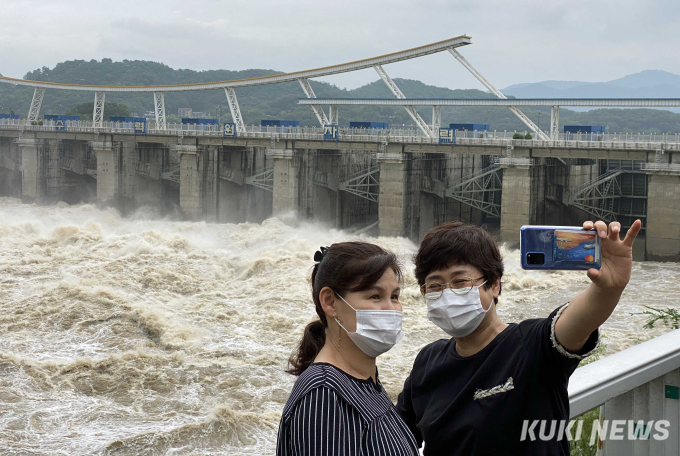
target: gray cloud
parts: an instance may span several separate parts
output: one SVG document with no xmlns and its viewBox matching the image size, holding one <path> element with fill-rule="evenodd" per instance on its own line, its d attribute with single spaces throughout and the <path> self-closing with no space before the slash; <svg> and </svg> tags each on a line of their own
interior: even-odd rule
<svg viewBox="0 0 680 456">
<path fill-rule="evenodd" d="M 498 87 L 548 79 L 599 81 L 612 79 L 649 68 L 680 73 L 680 62 L 674 58 L 677 45 L 676 26 L 680 2 L 667 0 L 551 0 L 504 0 L 452 1 L 378 0 L 369 2 L 353 0 L 340 2 L 251 0 L 135 1 L 98 2 L 75 0 L 30 1 L 0 0 L 3 22 L 0 32 L 0 74 L 17 77 L 44 65 L 51 67 L 62 60 L 102 58 L 156 60 L 176 68 L 209 69 L 232 69 L 263 68 L 292 71 L 360 59 L 464 34 L 472 35 L 474 44 L 460 51 Z M 393 64 L 387 68 L 392 77 L 416 78 L 430 84 L 458 88 L 481 87 L 450 55 L 444 53 L 412 61 Z M 370 70 L 324 78 L 340 86 L 354 87 L 377 79 L 374 72 Z"/>
</svg>

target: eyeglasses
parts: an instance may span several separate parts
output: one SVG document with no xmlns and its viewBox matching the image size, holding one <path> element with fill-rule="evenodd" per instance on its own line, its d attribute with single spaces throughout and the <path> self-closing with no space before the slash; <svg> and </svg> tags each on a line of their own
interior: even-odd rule
<svg viewBox="0 0 680 456">
<path fill-rule="evenodd" d="M 467 294 L 473 287 L 476 282 L 484 278 L 483 276 L 475 279 L 467 277 L 458 277 L 447 283 L 433 282 L 428 282 L 421 286 L 420 290 L 423 295 L 428 295 L 427 298 L 433 300 L 439 299 L 446 288 L 450 288 L 455 293 L 461 295 Z"/>
</svg>

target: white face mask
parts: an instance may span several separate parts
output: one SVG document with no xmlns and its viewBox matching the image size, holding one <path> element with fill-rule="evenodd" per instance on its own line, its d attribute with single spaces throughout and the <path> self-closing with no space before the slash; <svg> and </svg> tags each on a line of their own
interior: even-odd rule
<svg viewBox="0 0 680 456">
<path fill-rule="evenodd" d="M 356 331 L 351 333 L 335 318 L 335 320 L 341 328 L 345 330 L 350 338 L 358 348 L 368 356 L 374 358 L 386 352 L 390 349 L 400 340 L 403 335 L 402 326 L 402 312 L 394 310 L 360 310 L 354 309 L 342 296 L 335 294 L 341 299 L 351 308 L 356 311 Z"/>
<path fill-rule="evenodd" d="M 468 293 L 460 295 L 453 292 L 450 288 L 446 288 L 440 297 L 436 299 L 428 299 L 428 295 L 431 297 L 437 293 L 431 293 L 425 294 L 428 310 L 428 319 L 450 335 L 454 337 L 465 337 L 472 333 L 481 323 L 488 310 L 484 310 L 481 301 L 479 287 L 485 283 L 486 281 L 478 286 L 474 286 Z"/>
</svg>

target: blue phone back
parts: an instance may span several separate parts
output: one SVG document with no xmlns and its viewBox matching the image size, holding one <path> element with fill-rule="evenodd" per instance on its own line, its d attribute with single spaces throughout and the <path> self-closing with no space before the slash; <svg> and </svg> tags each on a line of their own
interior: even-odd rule
<svg viewBox="0 0 680 456">
<path fill-rule="evenodd" d="M 595 231 L 584 230 L 580 227 L 548 226 L 529 226 L 521 226 L 520 242 L 521 260 L 521 268 L 529 270 L 574 270 L 601 269 L 601 240 Z M 544 254 L 544 264 L 530 264 L 526 255 L 531 255 L 535 258 L 537 254 Z"/>
</svg>

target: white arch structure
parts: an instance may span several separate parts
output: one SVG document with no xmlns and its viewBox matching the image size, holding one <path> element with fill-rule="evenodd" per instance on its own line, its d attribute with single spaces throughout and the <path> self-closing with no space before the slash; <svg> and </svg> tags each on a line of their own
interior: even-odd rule
<svg viewBox="0 0 680 456">
<path fill-rule="evenodd" d="M 75 84 L 34 81 L 0 76 L 0 82 L 18 85 L 34 87 L 34 93 L 28 116 L 29 121 L 37 121 L 44 94 L 46 89 L 90 91 L 95 93 L 93 119 L 95 127 L 103 122 L 105 93 L 110 92 L 152 92 L 154 96 L 155 119 L 157 129 L 166 130 L 164 98 L 164 93 L 186 91 L 224 89 L 228 100 L 232 118 L 239 132 L 245 132 L 245 127 L 234 88 L 287 82 L 298 80 L 308 98 L 316 98 L 308 79 L 353 71 L 373 67 L 397 99 L 405 99 L 405 96 L 384 70 L 383 65 L 445 51 L 449 52 L 488 89 L 499 98 L 507 98 L 494 87 L 460 55 L 456 48 L 471 44 L 471 37 L 463 35 L 457 37 L 393 53 L 351 62 L 308 70 L 244 79 L 203 83 L 139 86 L 108 86 Z M 403 106 L 423 133 L 430 138 L 436 136 L 438 125 L 436 120 L 431 127 L 425 122 L 411 105 Z M 511 111 L 542 139 L 548 139 L 545 134 L 515 106 L 508 106 Z M 337 114 L 331 112 L 328 117 L 319 104 L 311 104 L 312 108 L 322 126 L 333 121 L 337 122 Z M 440 117 L 435 114 L 433 120 Z"/>
</svg>

